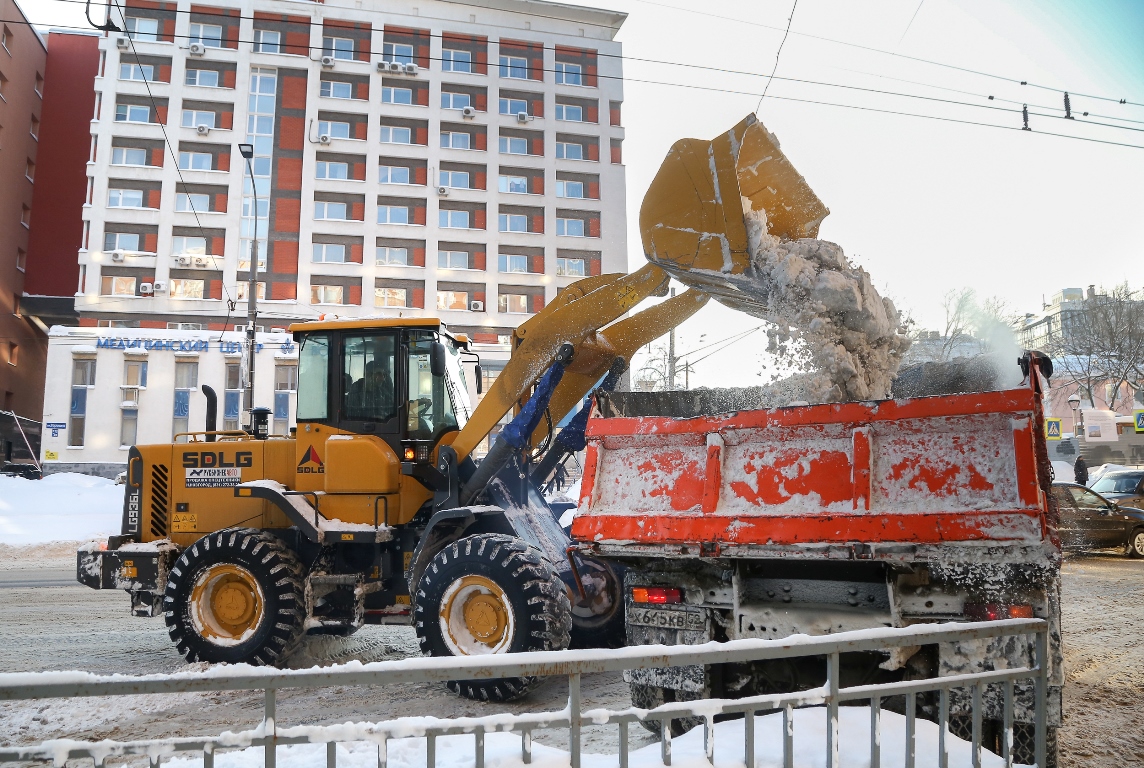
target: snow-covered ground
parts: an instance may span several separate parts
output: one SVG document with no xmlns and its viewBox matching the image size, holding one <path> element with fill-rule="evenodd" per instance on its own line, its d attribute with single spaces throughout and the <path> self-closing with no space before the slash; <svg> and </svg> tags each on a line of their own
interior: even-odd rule
<svg viewBox="0 0 1144 768">
<path fill-rule="evenodd" d="M 120 532 L 124 489 L 109 479 L 74 473 L 61 473 L 48 476 L 39 481 L 0 475 L 0 544 L 21 545 L 64 540 L 89 540 Z"/>
</svg>

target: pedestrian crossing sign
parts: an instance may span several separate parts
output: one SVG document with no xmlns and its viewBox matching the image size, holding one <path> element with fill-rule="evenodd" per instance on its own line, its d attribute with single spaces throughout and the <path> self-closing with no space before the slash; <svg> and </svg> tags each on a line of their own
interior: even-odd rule
<svg viewBox="0 0 1144 768">
<path fill-rule="evenodd" d="M 1061 440 L 1062 436 L 1062 420 L 1059 418 L 1050 418 L 1045 420 L 1046 438 L 1051 441 L 1054 440 Z"/>
<path fill-rule="evenodd" d="M 1136 433 L 1144 433 L 1144 410 L 1135 410 L 1133 414 L 1134 418 L 1135 430 Z"/>
</svg>

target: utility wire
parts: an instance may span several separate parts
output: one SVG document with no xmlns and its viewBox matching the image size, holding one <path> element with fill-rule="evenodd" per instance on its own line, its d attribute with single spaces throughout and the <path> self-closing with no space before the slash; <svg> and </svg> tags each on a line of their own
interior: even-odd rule
<svg viewBox="0 0 1144 768">
<path fill-rule="evenodd" d="M 773 81 L 777 72 L 782 50 L 789 35 L 794 14 L 797 8 L 798 0 L 794 0 L 786 29 L 777 51 L 776 56 L 775 63 L 771 73 L 767 80 L 764 90 L 755 109 L 756 115 L 761 108 L 762 103 L 766 96 L 770 85 Z"/>
</svg>

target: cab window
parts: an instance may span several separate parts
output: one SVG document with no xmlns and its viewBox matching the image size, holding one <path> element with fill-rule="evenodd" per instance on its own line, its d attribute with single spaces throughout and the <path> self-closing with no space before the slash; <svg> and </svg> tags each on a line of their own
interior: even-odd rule
<svg viewBox="0 0 1144 768">
<path fill-rule="evenodd" d="M 1108 508 L 1107 503 L 1103 499 L 1087 489 L 1077 488 L 1069 488 L 1078 506 L 1082 510 L 1104 510 Z"/>
<path fill-rule="evenodd" d="M 323 334 L 304 337 L 299 354 L 299 378 L 297 402 L 297 421 L 320 421 L 328 418 L 329 344 L 329 338 Z"/>
<path fill-rule="evenodd" d="M 341 410 L 341 420 L 380 423 L 396 420 L 397 415 L 397 402 L 394 371 L 395 359 L 395 336 L 391 334 L 384 335 L 348 336 L 343 339 L 343 400 Z"/>
<path fill-rule="evenodd" d="M 412 337 L 409 344 L 408 363 L 408 438 L 418 440 L 432 440 L 449 430 L 458 428 L 451 398 L 446 387 L 447 377 L 436 377 L 432 376 L 430 359 L 433 336 L 426 335 Z"/>
</svg>

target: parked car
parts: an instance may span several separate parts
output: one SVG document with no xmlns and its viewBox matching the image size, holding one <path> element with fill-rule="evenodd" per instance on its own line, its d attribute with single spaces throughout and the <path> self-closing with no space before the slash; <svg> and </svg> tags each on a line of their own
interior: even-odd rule
<svg viewBox="0 0 1144 768">
<path fill-rule="evenodd" d="M 1060 536 L 1063 547 L 1074 549 L 1092 549 L 1125 548 L 1129 556 L 1144 558 L 1144 510 L 1121 505 L 1082 485 L 1058 482 L 1053 484 L 1053 493 L 1060 511 Z"/>
<path fill-rule="evenodd" d="M 0 469 L 0 475 L 5 475 L 19 477 L 30 480 L 37 480 L 42 479 L 42 474 L 39 468 L 32 464 L 13 462 L 6 462 Z"/>
<path fill-rule="evenodd" d="M 1105 498 L 1118 504 L 1133 507 L 1144 507 L 1144 468 L 1135 470 L 1121 470 L 1106 473 L 1094 482 L 1090 483 L 1090 488 Z"/>
</svg>

